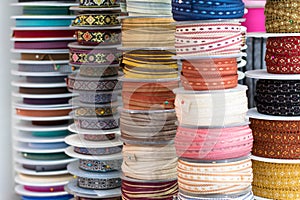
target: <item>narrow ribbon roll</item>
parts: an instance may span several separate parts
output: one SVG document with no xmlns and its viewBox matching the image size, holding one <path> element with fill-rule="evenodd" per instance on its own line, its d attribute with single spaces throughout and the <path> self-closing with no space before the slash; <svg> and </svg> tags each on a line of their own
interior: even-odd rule
<svg viewBox="0 0 300 200">
<path fill-rule="evenodd" d="M 122 171 L 125 176 L 130 178 L 142 180 L 157 180 L 176 179 L 177 175 L 176 170 L 177 162 L 177 158 L 174 145 L 170 144 L 166 145 L 144 146 L 124 144 L 122 154 L 123 152 L 123 158 Z"/>
<path fill-rule="evenodd" d="M 250 118 L 251 124 L 250 126 L 253 132 L 254 141 L 252 153 L 254 155 L 262 157 L 280 159 L 300 159 L 300 121 L 285 121 L 269 120 L 265 120 Z"/>
<path fill-rule="evenodd" d="M 151 83 L 145 82 L 123 82 L 122 96 L 123 100 L 123 105 L 125 109 L 140 110 L 144 110 L 155 109 L 159 110 L 166 109 L 173 109 L 174 107 L 175 94 L 171 91 L 178 87 L 178 81 L 171 81 L 169 82 L 155 82 Z"/>
<path fill-rule="evenodd" d="M 181 80 L 183 87 L 187 90 L 212 90 L 227 89 L 236 87 L 238 83 L 237 67 L 237 63 L 236 58 L 220 58 L 216 59 L 210 59 L 188 60 L 182 60 L 182 76 Z"/>
<path fill-rule="evenodd" d="M 281 74 L 299 74 L 300 72 L 300 63 L 299 65 L 300 60 L 299 56 L 300 52 L 299 50 L 300 46 L 300 37 L 294 36 L 289 36 L 287 37 L 271 37 L 267 38 L 265 59 L 268 73 Z"/>
<path fill-rule="evenodd" d="M 172 200 L 174 195 L 178 192 L 177 180 L 172 181 L 154 182 L 137 182 L 125 180 L 123 178 L 121 187 L 122 189 L 122 199 L 125 200 L 136 200 L 147 199 L 168 200 Z"/>
<path fill-rule="evenodd" d="M 189 162 L 181 160 L 178 161 L 178 183 L 179 189 L 185 192 L 193 194 L 218 194 L 222 195 L 239 193 L 247 190 L 251 185 L 253 177 L 250 157 L 242 160 L 238 161 L 222 163 L 203 163 Z"/>
<path fill-rule="evenodd" d="M 256 88 L 256 95 L 255 97 L 257 109 L 259 113 L 270 115 L 285 116 L 300 116 L 300 105 L 299 107 L 300 99 L 299 97 L 300 95 L 299 91 L 300 87 L 300 81 L 296 80 L 271 80 L 261 79 L 257 81 Z"/>
<path fill-rule="evenodd" d="M 122 19 L 122 46 L 125 47 L 165 47 L 163 48 L 170 47 L 174 47 L 174 36 L 175 26 L 171 24 L 174 21 L 170 18 L 155 18 L 149 17 L 151 18 L 140 17 L 142 18 L 130 18 Z"/>
<path fill-rule="evenodd" d="M 203 20 L 216 19 L 227 19 L 242 18 L 244 14 L 244 4 L 242 0 L 206 0 L 202 1 L 186 0 L 172 0 L 172 8 L 173 18 L 177 21 Z"/>
<path fill-rule="evenodd" d="M 266 29 L 268 33 L 299 33 L 300 31 L 300 27 L 299 25 L 300 23 L 297 10 L 298 10 L 300 6 L 298 2 L 293 0 L 280 0 L 276 1 L 272 0 L 267 0 L 265 6 L 265 13 L 266 19 L 265 23 Z"/>
<path fill-rule="evenodd" d="M 300 194 L 299 190 L 300 186 L 299 180 L 300 180 L 300 164 L 292 164 L 270 163 L 253 160 L 253 182 L 252 187 L 254 195 L 265 198 L 272 199 L 283 199 L 292 200 L 300 198 Z"/>
<path fill-rule="evenodd" d="M 178 56 L 199 56 L 216 55 L 233 54 L 237 54 L 241 52 L 242 42 L 242 35 L 241 24 L 238 22 L 213 22 L 209 23 L 204 23 L 182 24 L 176 24 L 175 42 L 176 52 Z"/>
<path fill-rule="evenodd" d="M 126 78 L 133 78 L 137 79 L 141 78 L 146 79 L 150 79 L 173 78 L 178 78 L 178 68 L 177 61 L 171 58 L 175 53 L 171 51 L 161 50 L 135 50 L 133 51 L 124 52 L 122 61 L 123 67 L 123 71 Z"/>
<path fill-rule="evenodd" d="M 247 126 L 240 126 L 242 127 L 237 127 L 217 129 L 194 129 L 190 128 L 178 127 L 178 128 L 175 140 L 175 145 L 177 154 L 179 157 L 195 159 L 204 160 L 216 160 L 236 158 L 246 156 L 250 154 L 252 147 L 253 139 L 251 129 Z"/>
</svg>

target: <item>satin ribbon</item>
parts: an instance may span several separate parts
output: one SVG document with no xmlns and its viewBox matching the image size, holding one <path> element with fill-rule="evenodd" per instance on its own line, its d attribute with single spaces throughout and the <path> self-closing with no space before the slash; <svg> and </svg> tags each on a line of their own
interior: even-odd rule
<svg viewBox="0 0 300 200">
<path fill-rule="evenodd" d="M 178 192 L 177 180 L 173 181 L 153 182 L 145 182 L 141 183 L 141 182 L 128 181 L 123 179 L 122 182 L 122 199 L 125 200 L 134 200 L 149 199 L 168 200 L 172 200 L 174 195 Z"/>
<path fill-rule="evenodd" d="M 106 160 L 108 161 L 102 160 L 93 160 L 79 159 L 79 168 L 86 171 L 99 172 L 108 172 L 117 170 L 121 170 L 122 159 L 120 160 Z"/>
<path fill-rule="evenodd" d="M 83 93 L 79 93 L 79 100 L 84 103 L 93 103 L 97 104 L 108 103 L 112 102 L 117 101 L 118 94 L 116 93 L 109 93 L 93 92 L 89 93 L 81 92 Z"/>
<path fill-rule="evenodd" d="M 136 50 L 132 51 L 124 52 L 122 60 L 123 68 L 124 73 L 126 78 L 140 78 L 149 79 L 172 78 L 178 78 L 178 68 L 177 61 L 171 58 L 175 53 L 171 51 L 161 50 L 146 50 L 148 51 L 140 50 Z"/>
<path fill-rule="evenodd" d="M 117 29 L 113 30 L 77 30 L 76 33 L 76 37 L 79 44 L 84 45 L 117 45 L 121 43 L 121 31 L 120 29 Z"/>
<path fill-rule="evenodd" d="M 79 5 L 81 7 L 89 7 L 104 8 L 119 7 L 120 5 L 120 0 L 80 0 Z"/>
<path fill-rule="evenodd" d="M 173 18 L 177 21 L 207 20 L 212 19 L 229 19 L 242 18 L 244 14 L 244 4 L 242 0 L 206 0 L 202 1 L 186 0 L 172 0 L 172 8 Z"/>
<path fill-rule="evenodd" d="M 70 124 L 70 121 L 68 120 L 55 120 L 51 121 L 32 121 L 32 125 L 41 126 L 49 126 L 62 125 L 66 125 Z"/>
<path fill-rule="evenodd" d="M 300 121 L 285 121 L 269 120 L 265 120 L 250 118 L 251 125 L 250 126 L 253 132 L 254 141 L 252 153 L 254 155 L 267 158 L 284 159 L 300 159 L 300 147 L 299 149 L 300 139 L 299 133 Z"/>
<path fill-rule="evenodd" d="M 26 81 L 29 83 L 62 83 L 66 80 L 64 79 L 68 76 L 52 76 L 46 77 L 40 76 L 42 77 L 38 76 L 26 76 Z"/>
<path fill-rule="evenodd" d="M 72 22 L 72 20 L 70 19 L 54 19 L 48 18 L 50 19 L 16 19 L 16 27 L 69 27 Z"/>
<path fill-rule="evenodd" d="M 250 154 L 252 148 L 253 142 L 252 132 L 249 126 L 240 126 L 242 127 L 237 127 L 217 129 L 194 129 L 190 128 L 178 127 L 176 136 L 175 141 L 176 152 L 179 157 L 195 159 L 202 160 L 216 160 L 229 159 L 241 157 L 246 156 Z"/>
<path fill-rule="evenodd" d="M 118 64 L 120 59 L 121 53 L 119 50 L 111 48 L 112 49 L 94 49 L 90 50 L 78 49 L 70 48 L 70 55 L 69 60 L 70 58 L 70 63 L 76 65 L 103 65 Z"/>
<path fill-rule="evenodd" d="M 46 187 L 30 186 L 28 186 L 24 185 L 24 189 L 28 191 L 37 192 L 42 192 L 40 193 L 47 192 L 60 192 L 64 191 L 64 186 L 60 186 Z"/>
<path fill-rule="evenodd" d="M 19 64 L 18 67 L 18 71 L 25 72 L 55 72 L 68 73 L 72 72 L 72 67 L 68 65 L 54 64 L 55 65 L 49 64 L 36 65 L 24 64 Z"/>
<path fill-rule="evenodd" d="M 271 80 L 261 79 L 257 81 L 256 88 L 256 95 L 255 97 L 257 109 L 259 113 L 270 115 L 287 116 L 300 116 L 300 108 L 299 103 L 300 101 L 298 97 L 299 96 L 298 89 L 300 86 L 300 82 L 296 80 Z"/>
<path fill-rule="evenodd" d="M 68 146 L 65 142 L 61 142 L 47 143 L 41 143 L 31 142 L 27 142 L 29 143 L 24 143 L 29 147 L 31 147 L 35 149 L 59 149 L 68 147 Z"/>
<path fill-rule="evenodd" d="M 212 22 L 208 23 L 180 24 L 176 24 L 175 43 L 176 51 L 177 55 L 182 56 L 194 56 L 215 55 L 232 54 L 236 54 L 241 52 L 242 42 L 242 32 L 240 23 L 236 22 Z"/>
<path fill-rule="evenodd" d="M 80 119 L 74 119 L 75 125 L 80 128 L 82 129 L 97 130 L 107 130 L 114 129 L 119 127 L 119 124 L 118 119 L 108 118 L 110 119 L 102 118 L 96 118 L 82 119 L 78 118 Z"/>
<path fill-rule="evenodd" d="M 17 49 L 68 49 L 68 45 L 70 41 L 55 41 L 37 42 L 32 41 L 28 42 L 23 42 L 17 41 L 19 42 L 14 42 L 14 48 Z"/>
<path fill-rule="evenodd" d="M 75 2 L 75 0 L 49 0 L 47 1 L 52 1 L 65 2 Z M 36 0 L 18 0 L 18 2 L 36 2 Z"/>
<path fill-rule="evenodd" d="M 136 145 L 124 144 L 122 154 L 123 152 L 123 158 L 122 171 L 125 176 L 131 178 L 142 180 L 160 180 L 173 179 L 177 177 L 176 171 L 177 159 L 175 150 L 174 145 L 170 144 L 166 145 L 161 145 L 149 146 L 141 145 L 143 146 Z"/>
<path fill-rule="evenodd" d="M 121 113 L 120 124 L 121 132 L 121 136 L 123 139 L 137 141 L 148 141 L 152 142 L 167 141 L 174 139 L 176 132 L 177 125 L 175 124 L 177 120 L 176 121 L 176 116 L 175 112 L 147 113 L 128 113 L 123 111 Z"/>
<path fill-rule="evenodd" d="M 68 156 L 64 153 L 28 153 L 22 152 L 22 156 L 27 159 L 34 160 L 61 160 L 71 158 Z"/>
<path fill-rule="evenodd" d="M 39 117 L 52 117 L 63 116 L 67 116 L 72 109 L 68 109 L 54 110 L 29 110 L 20 108 L 16 108 L 16 114 L 22 116 Z"/>
<path fill-rule="evenodd" d="M 15 38 L 60 38 L 64 37 L 68 38 L 73 37 L 74 33 L 74 30 L 13 30 L 13 32 L 12 36 Z"/>
<path fill-rule="evenodd" d="M 289 36 L 291 37 L 271 37 L 267 38 L 265 59 L 268 73 L 283 74 L 299 74 L 300 72 L 300 67 L 299 63 L 300 61 L 298 54 L 299 56 L 300 37 L 293 36 L 295 37 Z"/>
<path fill-rule="evenodd" d="M 265 22 L 264 7 L 262 4 L 261 7 L 253 7 L 253 8 L 249 6 L 248 8 L 246 5 L 248 13 L 245 13 L 244 18 L 247 20 L 244 22 L 242 22 L 242 26 L 244 26 L 247 28 L 247 32 L 250 33 L 258 33 L 256 32 L 265 33 L 266 31 Z M 265 1 L 258 1 L 263 3 Z M 249 1 L 249 2 L 253 2 L 253 1 Z M 254 2 L 258 2 L 256 1 L 254 1 Z"/>
<path fill-rule="evenodd" d="M 252 187 L 254 195 L 265 198 L 272 199 L 288 199 L 286 200 L 299 199 L 300 197 L 300 193 L 298 189 L 295 188 L 300 188 L 299 181 L 294 181 L 300 179 L 299 175 L 300 173 L 300 164 L 290 164 L 274 163 L 270 163 L 253 160 L 253 180 Z"/>
<path fill-rule="evenodd" d="M 44 89 L 46 88 L 31 88 L 19 87 L 19 92 L 23 94 L 57 94 L 68 93 L 68 91 L 66 87 L 50 88 Z"/>
<path fill-rule="evenodd" d="M 105 141 L 112 140 L 116 138 L 115 134 L 107 134 L 103 135 L 93 134 L 84 134 L 83 137 L 85 140 L 92 141 Z"/>
<path fill-rule="evenodd" d="M 81 79 L 81 77 L 77 76 L 75 75 L 77 74 L 71 74 L 73 75 L 69 75 L 68 79 L 66 79 L 66 81 L 68 88 L 73 90 L 88 91 L 110 91 L 117 90 L 121 88 L 121 86 L 122 85 L 118 84 L 118 80 L 113 78 L 109 79 L 101 79 L 95 80 L 97 79 L 89 80 L 89 78 L 85 78 Z"/>
<path fill-rule="evenodd" d="M 22 164 L 23 168 L 36 171 L 37 172 L 55 171 L 66 170 L 67 168 L 67 164 L 50 165 L 32 165 Z"/>
<path fill-rule="evenodd" d="M 170 16 L 172 15 L 171 10 L 171 2 L 169 1 L 159 1 L 153 0 L 143 1 L 127 0 L 126 2 L 126 6 L 129 17 L 130 16 Z"/>
<path fill-rule="evenodd" d="M 71 13 L 71 11 L 69 11 L 69 6 L 43 6 L 36 5 L 34 6 L 23 6 L 23 15 L 49 15 L 47 16 L 54 15 L 70 15 Z"/>
<path fill-rule="evenodd" d="M 122 148 L 122 146 L 116 146 L 118 147 L 114 147 L 98 148 L 90 148 L 78 147 L 74 147 L 74 152 L 81 154 L 88 155 L 93 155 L 97 156 L 102 155 L 108 155 L 117 153 L 121 152 Z"/>
<path fill-rule="evenodd" d="M 250 187 L 253 177 L 250 158 L 246 158 L 246 159 L 238 161 L 225 163 L 203 163 L 189 162 L 181 160 L 178 161 L 178 183 L 179 189 L 183 191 L 188 193 L 201 195 L 202 194 L 217 194 L 222 195 L 233 194 L 245 191 Z"/>
<path fill-rule="evenodd" d="M 83 27 L 87 26 L 91 27 L 95 27 L 100 28 L 98 27 L 114 26 L 118 26 L 120 25 L 120 21 L 116 18 L 120 17 L 118 13 L 114 14 L 85 14 L 77 15 L 72 24 L 72 26 L 78 26 Z"/>
<path fill-rule="evenodd" d="M 248 103 L 246 95 L 246 91 L 226 92 L 226 90 L 222 93 L 193 93 L 187 94 L 177 93 L 175 101 L 175 108 L 177 117 L 180 124 L 195 126 L 224 126 L 232 124 L 237 124 L 244 123 L 245 121 L 246 112 L 248 111 Z"/>
<path fill-rule="evenodd" d="M 236 87 L 238 83 L 237 67 L 237 63 L 236 58 L 227 58 L 225 59 L 212 59 L 188 60 L 190 61 L 184 60 L 182 62 L 182 76 L 181 80 L 183 87 L 187 90 L 212 90 L 227 89 Z"/>
<path fill-rule="evenodd" d="M 280 1 L 267 0 L 265 6 L 265 11 L 264 11 L 266 18 L 265 24 L 267 32 L 270 33 L 299 33 L 300 29 L 299 25 L 300 21 L 299 22 L 297 10 L 299 9 L 299 3 L 292 0 L 278 0 Z"/>
<path fill-rule="evenodd" d="M 52 99 L 48 98 L 42 99 L 26 98 L 23 98 L 23 102 L 24 104 L 37 105 L 47 105 L 64 104 L 68 104 L 68 103 L 71 98 L 72 97 L 69 97 L 65 98 L 56 98 Z"/>
<path fill-rule="evenodd" d="M 119 67 L 120 66 L 110 66 L 106 67 L 88 66 L 81 66 L 79 71 L 79 75 L 89 77 L 103 77 L 116 76 L 118 75 Z"/>
<path fill-rule="evenodd" d="M 30 60 L 43 61 L 52 60 L 50 61 L 59 60 L 68 60 L 69 56 L 68 54 L 44 54 L 28 53 L 21 53 L 21 59 L 24 60 Z"/>
<path fill-rule="evenodd" d="M 142 17 L 140 18 L 132 18 L 122 19 L 122 46 L 125 47 L 174 47 L 174 34 L 175 26 L 171 24 L 174 21 L 170 18 L 148 18 Z"/>
<path fill-rule="evenodd" d="M 159 82 L 155 83 L 155 82 L 151 83 L 143 82 L 123 82 L 122 97 L 123 102 L 123 106 L 125 109 L 142 110 L 156 109 L 160 110 L 165 109 L 174 109 L 174 104 L 175 94 L 171 91 L 179 86 L 177 81 L 172 81 L 170 82 Z"/>
<path fill-rule="evenodd" d="M 21 196 L 21 199 L 24 200 L 68 200 L 74 196 L 72 195 L 71 195 L 67 194 L 69 195 L 65 195 L 50 197 L 52 196 L 48 197 L 39 197 L 25 196 Z"/>
<path fill-rule="evenodd" d="M 77 180 L 78 186 L 82 188 L 88 189 L 101 190 L 107 190 L 117 188 L 121 186 L 121 179 L 119 178 L 104 178 L 102 179 L 98 178 L 94 178 L 78 177 Z"/>
</svg>

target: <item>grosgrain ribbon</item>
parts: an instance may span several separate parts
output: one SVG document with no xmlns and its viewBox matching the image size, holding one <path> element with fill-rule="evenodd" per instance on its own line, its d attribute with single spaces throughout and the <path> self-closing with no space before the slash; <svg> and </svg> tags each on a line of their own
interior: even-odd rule
<svg viewBox="0 0 300 200">
<path fill-rule="evenodd" d="M 254 141 L 252 153 L 254 155 L 267 158 L 284 159 L 300 159 L 300 134 L 299 136 L 300 130 L 300 121 L 285 121 L 269 120 L 265 120 L 250 118 L 251 125 L 250 126 L 253 132 Z"/>
<path fill-rule="evenodd" d="M 94 27 L 100 28 L 98 27 L 114 26 L 118 26 L 120 25 L 120 21 L 117 19 L 119 16 L 119 14 L 80 14 L 82 15 L 77 15 L 72 24 L 72 26 L 79 26 L 83 27 L 87 26 Z"/>
<path fill-rule="evenodd" d="M 300 175 L 300 164 L 290 164 L 274 163 L 270 163 L 253 160 L 253 182 L 252 187 L 254 195 L 265 198 L 272 199 L 288 199 L 286 200 L 299 199 L 300 197 L 300 191 L 296 188 L 300 188 L 299 181 L 295 181 L 300 179 L 299 175 Z"/>
<path fill-rule="evenodd" d="M 121 30 L 119 29 L 115 29 L 117 30 L 104 30 L 106 31 L 100 30 L 77 30 L 76 33 L 76 37 L 79 44 L 84 45 L 116 45 L 121 43 Z"/>
<path fill-rule="evenodd" d="M 185 0 L 172 0 L 172 8 L 173 18 L 177 21 L 201 20 L 218 19 L 227 19 L 242 18 L 244 14 L 244 4 L 242 0 Z"/>
<path fill-rule="evenodd" d="M 241 52 L 242 42 L 242 33 L 241 26 L 239 22 L 212 22 L 210 23 L 203 23 L 187 24 L 176 25 L 175 42 L 176 51 L 177 55 L 182 56 L 192 56 L 215 55 L 232 54 L 236 54 Z"/>
</svg>

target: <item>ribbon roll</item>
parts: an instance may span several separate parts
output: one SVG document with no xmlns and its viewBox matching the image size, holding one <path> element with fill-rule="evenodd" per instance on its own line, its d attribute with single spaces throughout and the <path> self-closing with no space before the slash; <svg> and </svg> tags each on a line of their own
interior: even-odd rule
<svg viewBox="0 0 300 200">
<path fill-rule="evenodd" d="M 122 160 L 109 160 L 105 161 L 99 160 L 93 160 L 79 159 L 79 168 L 86 171 L 99 172 L 108 172 L 118 170 L 122 169 L 121 168 Z"/>
<path fill-rule="evenodd" d="M 82 15 L 77 15 L 72 24 L 72 26 L 79 27 L 95 27 L 99 28 L 100 27 L 115 26 L 119 26 L 120 24 L 119 20 L 117 19 L 119 16 L 119 14 L 80 14 Z"/>
<path fill-rule="evenodd" d="M 115 29 L 117 30 L 77 30 L 76 33 L 76 37 L 79 44 L 84 45 L 117 45 L 121 43 L 121 30 L 119 29 Z"/>
<path fill-rule="evenodd" d="M 79 6 L 84 8 L 85 7 L 89 7 L 104 8 L 119 7 L 120 5 L 120 0 L 80 0 L 79 5 Z"/>
</svg>

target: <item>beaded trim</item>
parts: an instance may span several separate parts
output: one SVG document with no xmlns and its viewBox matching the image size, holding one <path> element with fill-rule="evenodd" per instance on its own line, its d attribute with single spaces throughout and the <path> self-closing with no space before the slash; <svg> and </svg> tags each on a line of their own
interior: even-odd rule
<svg viewBox="0 0 300 200">
<path fill-rule="evenodd" d="M 120 21 L 117 19 L 119 16 L 119 14 L 83 14 L 81 15 L 77 15 L 72 24 L 72 26 L 92 26 L 99 27 L 114 26 L 118 26 L 120 25 Z"/>
<path fill-rule="evenodd" d="M 120 0 L 80 0 L 79 5 L 81 7 L 91 7 L 104 8 L 119 7 L 120 5 Z"/>
<path fill-rule="evenodd" d="M 95 172 L 108 172 L 118 170 L 122 169 L 121 168 L 122 163 L 122 159 L 120 160 L 110 160 L 106 161 L 96 160 L 91 160 L 79 159 L 79 168 L 83 170 Z"/>
<path fill-rule="evenodd" d="M 104 30 L 106 31 L 98 30 L 80 30 L 76 31 L 76 35 L 78 43 L 82 45 L 116 45 L 121 43 L 121 30 L 119 29 L 117 30 Z"/>
<path fill-rule="evenodd" d="M 121 186 L 121 179 L 119 178 L 107 178 L 103 179 L 91 178 L 79 177 L 77 178 L 78 186 L 82 188 L 91 189 L 106 190 L 116 188 Z"/>
<path fill-rule="evenodd" d="M 122 56 L 121 51 L 118 50 L 114 48 L 108 49 L 104 49 L 98 50 L 100 49 L 87 50 L 70 48 L 69 60 L 70 64 L 79 65 L 105 65 L 118 64 L 120 60 L 121 54 Z"/>
<path fill-rule="evenodd" d="M 74 152 L 81 154 L 88 155 L 108 155 L 117 153 L 121 152 L 122 148 L 122 146 L 118 146 L 116 147 L 97 148 L 90 148 L 78 147 L 74 147 Z"/>
</svg>

